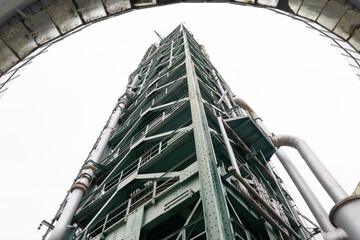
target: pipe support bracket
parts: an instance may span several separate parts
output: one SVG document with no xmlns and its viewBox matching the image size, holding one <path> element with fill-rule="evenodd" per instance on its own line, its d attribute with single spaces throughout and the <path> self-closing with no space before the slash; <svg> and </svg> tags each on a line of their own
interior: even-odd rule
<svg viewBox="0 0 360 240">
<path fill-rule="evenodd" d="M 83 190 L 83 191 L 85 195 L 88 189 L 88 187 L 84 184 L 80 182 L 78 182 L 72 186 L 70 190 L 71 193 L 74 189 L 79 189 Z"/>
</svg>

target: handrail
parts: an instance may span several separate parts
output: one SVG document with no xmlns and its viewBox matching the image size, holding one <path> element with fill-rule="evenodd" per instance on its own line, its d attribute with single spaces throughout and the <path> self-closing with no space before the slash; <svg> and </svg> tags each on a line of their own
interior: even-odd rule
<svg viewBox="0 0 360 240">
<path fill-rule="evenodd" d="M 165 95 L 160 92 L 153 98 L 154 99 L 147 101 L 149 102 L 143 105 L 142 105 L 144 101 L 140 104 L 139 105 L 121 126 L 115 130 L 112 134 L 112 138 L 116 135 L 120 134 L 120 132 L 124 131 L 129 125 L 131 126 L 134 121 L 138 120 L 138 117 L 143 114 L 151 108 L 151 106 L 154 106 L 158 104 L 160 99 L 166 98 L 165 97 Z M 167 91 L 170 91 L 179 85 L 181 81 L 186 77 L 182 76 L 166 85 L 170 86 Z M 150 91 L 149 95 L 156 91 L 161 91 L 164 87 L 165 85 L 154 89 L 151 93 Z M 140 112 L 139 110 L 140 106 L 141 108 Z"/>
<path fill-rule="evenodd" d="M 82 209 L 84 209 L 90 205 L 96 200 L 100 197 L 106 194 L 113 189 L 113 187 L 125 180 L 126 178 L 147 164 L 149 161 L 157 156 L 171 144 L 179 139 L 185 134 L 187 130 L 183 130 L 172 137 L 161 142 L 154 146 L 151 151 L 145 153 L 138 158 L 134 161 L 128 166 L 113 177 L 101 186 L 101 185 L 92 193 L 86 198 L 88 203 L 84 203 Z M 100 192 L 106 188 L 108 183 L 111 182 L 116 179 L 117 178 L 118 178 L 118 182 L 115 181 L 111 187 L 96 198 L 96 194 L 100 193 Z M 153 154 L 156 150 L 158 153 L 154 155 Z M 153 156 L 149 159 L 148 156 Z M 95 198 L 96 199 L 91 200 L 91 198 Z M 145 162 L 142 160 L 146 159 L 146 161 Z"/>
</svg>

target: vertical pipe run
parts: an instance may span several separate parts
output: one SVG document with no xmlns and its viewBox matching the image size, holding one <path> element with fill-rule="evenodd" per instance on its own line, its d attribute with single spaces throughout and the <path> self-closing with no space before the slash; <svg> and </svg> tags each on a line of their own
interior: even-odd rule
<svg viewBox="0 0 360 240">
<path fill-rule="evenodd" d="M 221 117 L 217 117 L 218 124 L 220 128 L 220 130 L 223 136 L 223 139 L 227 149 L 229 155 L 230 161 L 233 167 L 236 171 L 237 173 L 241 175 L 240 172 L 235 156 L 229 140 L 227 135 L 223 124 L 222 119 Z"/>
<path fill-rule="evenodd" d="M 48 240 L 62 240 L 64 237 L 68 228 L 68 226 L 71 222 L 78 208 L 80 202 L 83 196 L 86 192 L 91 183 L 92 179 L 95 175 L 96 168 L 93 163 L 89 162 L 83 168 L 78 178 L 74 184 L 71 189 L 71 194 Z M 111 134 L 128 102 L 128 97 L 124 94 L 120 99 L 117 107 L 111 116 L 110 120 L 107 126 L 103 132 L 96 148 L 91 156 L 91 160 L 96 163 L 98 163 L 107 147 L 108 142 L 111 136 Z M 129 96 L 133 95 L 132 89 L 133 89 L 140 75 L 136 75 L 130 86 L 128 86 L 127 93 Z"/>
<path fill-rule="evenodd" d="M 314 193 L 304 179 L 296 167 L 292 162 L 286 153 L 283 149 L 277 149 L 275 154 L 284 167 L 296 186 L 305 201 L 322 229 L 328 233 L 336 231 L 334 227 L 329 220 L 326 212 L 322 205 Z M 251 116 L 262 130 L 264 131 L 266 135 L 271 136 L 270 132 L 264 124 L 261 119 L 258 115 L 243 99 L 237 97 L 234 98 L 234 102 L 244 109 L 248 111 Z M 335 237 L 331 239 L 336 239 Z M 342 239 L 341 237 L 337 239 Z"/>
<path fill-rule="evenodd" d="M 326 233 L 326 235 L 339 237 L 333 239 L 346 239 L 339 236 L 348 236 L 352 240 L 360 240 L 360 197 L 349 197 L 344 190 L 336 180 L 318 158 L 305 141 L 297 137 L 285 135 L 271 137 L 276 146 L 289 146 L 295 148 L 300 154 L 325 190 L 336 204 L 332 209 L 329 217 L 334 225 L 338 227 L 335 232 Z M 342 229 L 346 231 L 345 235 Z"/>
<path fill-rule="evenodd" d="M 297 188 L 300 193 L 322 229 L 326 232 L 335 230 L 335 228 L 329 221 L 327 212 L 325 210 L 322 205 L 301 174 L 293 163 L 283 149 L 277 149 L 275 153 L 277 157 L 293 181 Z"/>
<path fill-rule="evenodd" d="M 255 155 L 251 154 L 252 152 L 249 148 L 239 137 L 231 128 L 227 123 L 222 120 L 223 125 L 226 129 L 235 139 L 241 146 L 246 152 L 250 153 L 252 158 L 265 173 L 269 178 L 270 179 L 276 183 L 276 179 L 273 172 L 269 172 L 272 170 L 269 170 L 266 168 L 264 166 L 260 161 Z"/>
<path fill-rule="evenodd" d="M 275 146 L 279 147 L 282 146 L 287 146 L 295 148 L 297 150 L 316 177 L 323 187 L 327 192 L 334 202 L 337 203 L 342 200 L 348 197 L 347 193 L 344 190 L 328 170 L 323 164 L 312 150 L 305 141 L 297 137 L 292 136 L 288 135 L 280 135 L 276 136 L 270 136 Z"/>
<path fill-rule="evenodd" d="M 287 172 L 305 201 L 309 208 L 312 213 L 322 229 L 326 232 L 331 232 L 335 230 L 335 228 L 328 219 L 328 215 L 326 211 L 312 190 L 294 164 L 286 153 L 283 149 L 276 149 L 275 154 Z M 270 132 L 261 119 L 256 113 L 256 117 L 255 121 L 262 130 L 269 136 Z M 249 107 L 253 111 L 253 110 Z"/>
</svg>

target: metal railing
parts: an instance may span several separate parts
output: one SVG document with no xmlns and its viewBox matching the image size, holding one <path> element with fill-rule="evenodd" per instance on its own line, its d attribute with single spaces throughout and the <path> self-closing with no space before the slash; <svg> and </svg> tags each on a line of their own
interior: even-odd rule
<svg viewBox="0 0 360 240">
<path fill-rule="evenodd" d="M 161 154 L 166 148 L 178 140 L 186 134 L 187 130 L 183 130 L 174 135 L 174 136 L 159 143 L 153 147 L 148 151 L 147 151 L 141 156 L 131 163 L 125 168 L 109 180 L 104 184 L 98 188 L 82 201 L 84 202 L 82 209 L 84 209 L 90 205 L 98 199 L 108 193 L 108 192 L 113 190 L 113 188 L 123 181 L 128 177 L 134 173 L 138 171 L 149 162 L 157 156 Z"/>
<path fill-rule="evenodd" d="M 168 176 L 175 168 L 191 158 L 192 157 L 188 157 L 174 167 L 170 169 L 159 177 L 150 182 L 152 184 L 145 184 L 143 189 L 138 191 L 122 204 L 123 206 L 127 203 L 127 208 L 117 210 L 107 214 L 105 218 L 99 222 L 94 230 L 87 234 L 88 230 L 85 230 L 78 239 L 91 239 L 109 230 L 125 220 L 126 216 L 134 210 L 154 198 L 164 193 L 178 182 L 179 178 L 177 175 L 170 177 Z M 161 142 L 145 153 L 132 164 L 112 178 L 109 182 L 113 182 L 113 179 L 120 177 L 118 183 L 122 182 L 126 177 L 137 171 L 157 156 L 172 144 L 178 140 L 188 132 L 187 128 L 179 132 L 172 137 Z M 137 170 L 130 170 L 137 166 Z M 143 163 L 142 159 L 148 159 Z M 115 185 L 110 188 L 112 188 L 117 185 Z"/>
<path fill-rule="evenodd" d="M 185 77 L 183 76 L 172 82 L 168 85 L 169 87 L 164 88 L 166 87 L 155 88 L 150 92 L 146 94 L 149 95 L 156 91 L 159 91 L 154 97 L 153 99 L 148 101 L 145 105 L 141 106 L 141 103 L 119 128 L 115 130 L 112 134 L 112 138 L 117 135 L 119 135 L 119 134 L 130 126 L 132 126 L 135 121 L 139 120 L 140 116 L 145 114 L 153 106 L 157 105 L 162 99 L 166 97 L 166 93 L 173 91 L 172 90 L 180 85 L 182 81 Z M 140 110 L 138 109 L 141 108 Z"/>
<path fill-rule="evenodd" d="M 125 220 L 126 214 L 127 209 L 125 208 L 119 212 L 115 211 L 115 215 L 113 216 L 110 215 L 112 214 L 107 214 L 105 218 L 101 221 L 99 226 L 93 230 L 84 238 L 89 240 L 106 231 L 107 231 L 117 223 L 121 222 L 121 221 Z"/>
<path fill-rule="evenodd" d="M 115 211 L 115 216 L 110 216 L 113 214 L 107 214 L 105 218 L 100 222 L 100 225 L 90 232 L 84 239 L 91 239 L 109 230 L 114 227 L 121 222 L 125 220 L 126 216 L 133 211 L 153 198 L 159 195 L 172 186 L 178 181 L 176 177 L 172 177 L 167 180 L 159 185 L 156 185 L 155 181 L 150 185 L 147 186 L 143 189 L 138 192 L 132 197 L 127 201 L 130 201 L 129 207 L 121 210 L 120 212 Z"/>
<path fill-rule="evenodd" d="M 120 142 L 113 152 L 111 154 L 109 157 L 105 158 L 102 164 L 107 164 L 111 162 L 112 160 L 110 159 L 114 159 L 122 155 L 129 150 L 131 146 L 135 145 L 140 139 L 145 137 L 147 133 L 154 129 L 156 127 L 161 123 L 163 122 L 177 110 L 187 102 L 185 98 L 183 98 L 179 100 L 173 106 L 167 109 L 161 114 L 156 118 L 153 120 L 146 126 L 137 132 L 131 139 L 124 143 Z M 159 95 L 159 100 L 162 96 Z"/>
<path fill-rule="evenodd" d="M 242 117 L 240 118 L 246 117 L 250 117 L 250 115 L 247 111 L 242 108 L 238 106 L 234 106 L 232 109 L 222 110 L 217 107 L 206 101 L 204 101 L 204 103 L 205 107 L 217 117 L 220 117 L 225 120 L 225 119 L 229 119 L 234 118 L 233 114 L 235 111 L 235 117 Z"/>
<path fill-rule="evenodd" d="M 142 189 L 138 191 L 132 196 L 130 198 L 128 203 L 128 208 L 123 209 L 119 212 L 115 211 L 113 217 L 111 213 L 106 215 L 106 217 L 99 223 L 102 223 L 98 226 L 90 233 L 86 236 L 86 239 L 89 239 L 109 230 L 117 224 L 125 220 L 126 216 L 133 211 L 142 205 L 148 202 L 155 197 L 156 197 L 163 193 L 171 187 L 178 182 L 178 176 L 174 176 L 169 178 L 165 176 L 171 172 L 168 172 L 158 178 L 147 185 Z M 164 179 L 166 181 L 160 181 Z"/>
</svg>

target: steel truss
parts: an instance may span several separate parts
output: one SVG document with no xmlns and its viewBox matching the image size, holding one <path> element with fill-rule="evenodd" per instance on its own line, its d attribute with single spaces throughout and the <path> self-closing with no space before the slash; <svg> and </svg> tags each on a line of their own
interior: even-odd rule
<svg viewBox="0 0 360 240">
<path fill-rule="evenodd" d="M 185 27 L 180 25 L 158 45 L 154 44 L 147 51 L 137 68 L 129 78 L 134 94 L 129 101 L 110 137 L 99 163 L 91 160 L 104 134 L 101 134 L 84 165 L 92 164 L 96 169 L 95 174 L 79 205 L 64 239 L 88 240 L 93 239 L 217 239 L 243 239 L 249 240 L 272 239 L 307 239 L 312 235 L 301 221 L 289 195 L 280 183 L 280 178 L 265 167 L 275 150 L 269 139 L 257 126 L 247 111 L 237 106 L 232 99 L 233 95 L 229 87 L 208 59 L 203 47 L 197 43 Z M 239 169 L 239 174 L 228 169 L 232 166 L 229 155 L 230 148 Z M 51 223 L 55 226 L 67 203 L 68 195 Z M 219 116 L 228 130 L 221 132 L 218 120 Z M 239 176 L 249 189 L 243 192 Z M 44 238 L 52 231 L 50 227 Z M 103 129 L 107 129 L 109 121 Z"/>
</svg>

